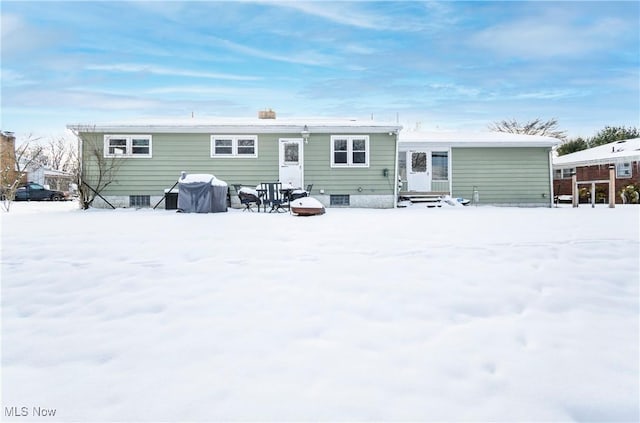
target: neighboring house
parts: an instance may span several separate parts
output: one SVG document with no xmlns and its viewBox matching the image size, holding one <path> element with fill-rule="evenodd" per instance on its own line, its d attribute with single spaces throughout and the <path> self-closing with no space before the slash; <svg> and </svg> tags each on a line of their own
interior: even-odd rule
<svg viewBox="0 0 640 423">
<path fill-rule="evenodd" d="M 71 173 L 55 170 L 34 161 L 35 162 L 27 163 L 21 166 L 26 175 L 22 178 L 24 182 L 34 182 L 54 190 L 65 191 L 70 191 L 74 180 L 74 175 Z"/>
<path fill-rule="evenodd" d="M 458 133 L 402 131 L 400 135 L 398 156 L 401 196 L 408 198 L 419 198 L 426 195 L 448 195 L 474 200 L 479 204 L 514 206 L 551 206 L 553 202 L 551 171 L 552 167 L 551 150 L 560 140 L 548 137 L 497 132 L 479 133 Z"/>
<path fill-rule="evenodd" d="M 300 119 L 275 119 L 275 113 L 261 113 L 259 119 L 235 119 L 231 118 L 170 120 L 93 125 L 68 125 L 80 138 L 83 181 L 91 186 L 97 183 L 99 164 L 115 164 L 113 176 L 102 175 L 112 180 L 101 193 L 112 205 L 121 207 L 154 205 L 161 200 L 165 190 L 171 188 L 179 178 L 181 172 L 212 174 L 230 185 L 239 184 L 254 186 L 262 182 L 280 181 L 302 187 L 313 184 L 312 196 L 328 207 L 335 206 L 390 208 L 395 206 L 397 197 L 396 168 L 397 135 L 401 127 L 395 124 L 385 124 L 372 121 Z M 93 204 L 101 207 L 101 201 L 98 197 Z"/>
<path fill-rule="evenodd" d="M 615 179 L 616 203 L 622 203 L 621 191 L 630 185 L 635 185 L 635 191 L 640 187 L 640 138 L 631 139 L 613 142 L 588 149 L 556 157 L 553 159 L 554 179 L 554 190 L 557 195 L 572 195 L 571 176 L 575 171 L 578 182 L 609 180 L 609 165 L 615 166 Z M 608 183 L 602 183 L 596 185 L 596 194 L 603 198 L 608 197 Z M 590 189 L 589 185 L 579 185 L 584 190 Z"/>
</svg>

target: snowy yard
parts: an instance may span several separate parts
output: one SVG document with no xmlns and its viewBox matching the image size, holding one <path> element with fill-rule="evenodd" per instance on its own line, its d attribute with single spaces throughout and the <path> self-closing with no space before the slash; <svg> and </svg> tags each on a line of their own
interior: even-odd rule
<svg viewBox="0 0 640 423">
<path fill-rule="evenodd" d="M 32 414 L 38 407 L 57 410 L 51 421 L 290 421 L 401 420 L 438 421 L 639 421 L 639 372 L 639 207 L 523 209 L 483 207 L 411 208 L 390 210 L 327 209 L 326 215 L 314 217 L 239 212 L 201 215 L 158 210 L 71 210 L 72 203 L 15 203 L 10 214 L 2 213 L 2 411 L 5 421 L 44 420 Z M 26 409 L 28 417 L 10 417 L 20 413 Z"/>
</svg>

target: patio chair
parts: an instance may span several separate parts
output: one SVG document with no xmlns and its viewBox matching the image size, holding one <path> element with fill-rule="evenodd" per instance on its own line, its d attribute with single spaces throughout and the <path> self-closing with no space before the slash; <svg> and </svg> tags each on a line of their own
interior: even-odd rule
<svg viewBox="0 0 640 423">
<path fill-rule="evenodd" d="M 250 192 L 243 192 L 241 184 L 233 184 L 234 188 L 238 196 L 240 203 L 245 206 L 243 211 L 248 211 L 252 212 L 254 211 L 252 207 L 254 204 L 259 208 L 261 204 L 260 200 L 257 196 Z"/>
<path fill-rule="evenodd" d="M 307 197 L 310 195 L 311 187 L 312 189 L 313 184 L 309 184 L 308 186 L 307 184 L 306 190 L 301 189 L 297 189 L 292 191 L 290 197 L 290 201 L 292 201 L 300 198 Z"/>
<path fill-rule="evenodd" d="M 261 183 L 261 190 L 264 190 L 264 197 L 265 211 L 267 205 L 271 206 L 269 213 L 276 211 L 277 212 L 286 212 L 285 208 L 288 204 L 288 200 L 286 196 L 282 193 L 282 183 L 278 182 L 268 182 L 266 183 Z"/>
</svg>

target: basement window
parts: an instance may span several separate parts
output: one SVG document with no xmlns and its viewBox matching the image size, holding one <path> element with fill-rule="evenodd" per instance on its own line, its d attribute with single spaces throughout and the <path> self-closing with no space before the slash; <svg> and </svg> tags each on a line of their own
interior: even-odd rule
<svg viewBox="0 0 640 423">
<path fill-rule="evenodd" d="M 350 196 L 348 195 L 330 195 L 330 206 L 349 206 L 350 204 Z"/>
<path fill-rule="evenodd" d="M 135 208 L 146 208 L 150 207 L 150 196 L 148 195 L 130 195 L 129 198 L 130 207 Z"/>
</svg>

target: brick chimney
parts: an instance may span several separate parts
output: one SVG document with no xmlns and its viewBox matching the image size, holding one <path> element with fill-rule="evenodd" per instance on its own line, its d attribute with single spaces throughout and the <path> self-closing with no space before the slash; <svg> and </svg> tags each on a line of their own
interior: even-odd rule
<svg viewBox="0 0 640 423">
<path fill-rule="evenodd" d="M 8 184 L 10 185 L 16 181 L 18 177 L 16 162 L 15 147 L 15 137 L 12 132 L 2 131 L 0 134 L 0 177 L 2 180 L 0 181 L 3 185 Z"/>
<path fill-rule="evenodd" d="M 269 109 L 265 110 L 259 111 L 258 116 L 259 119 L 276 119 L 276 112 L 271 109 Z"/>
</svg>

